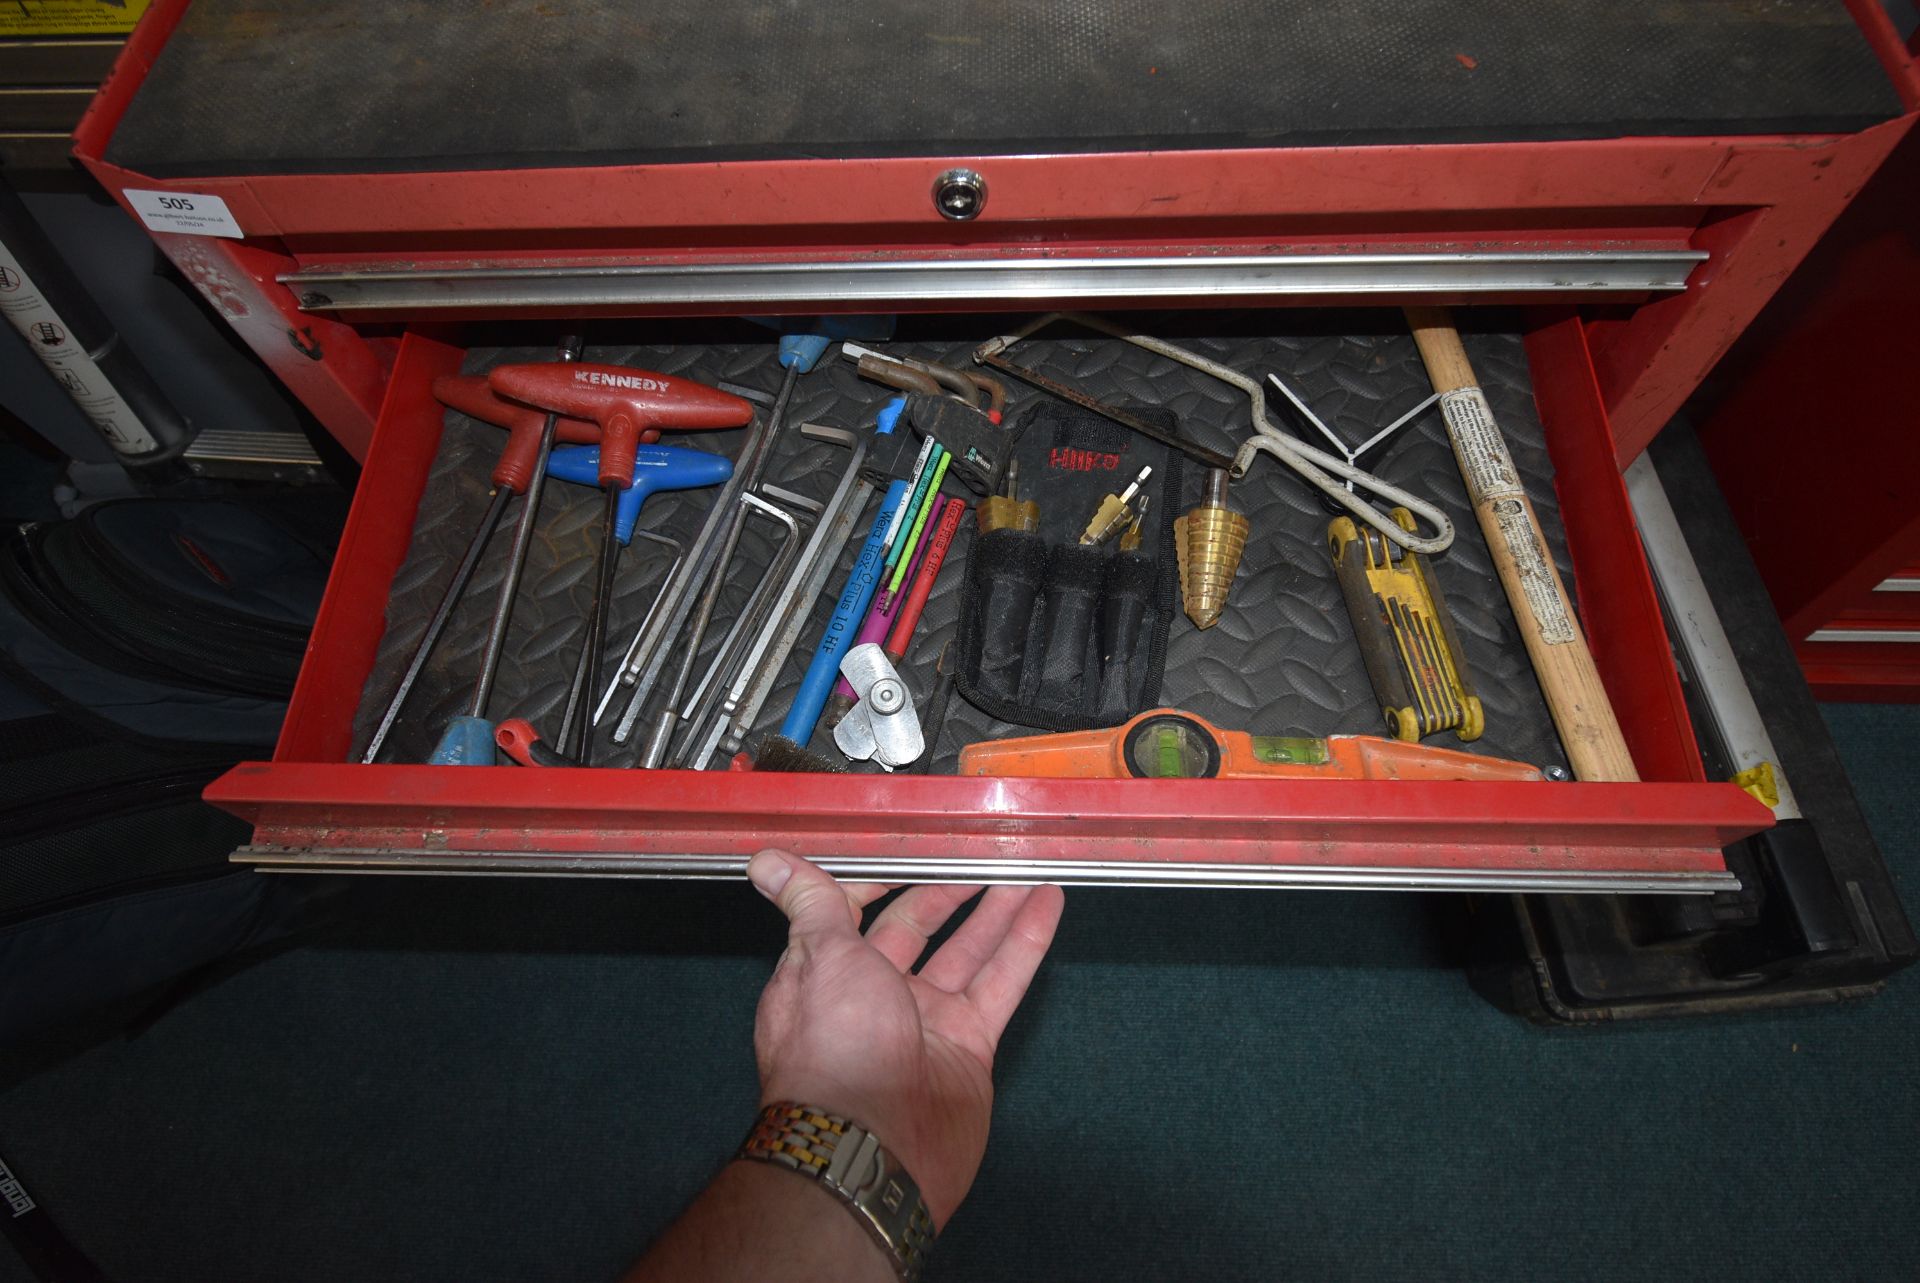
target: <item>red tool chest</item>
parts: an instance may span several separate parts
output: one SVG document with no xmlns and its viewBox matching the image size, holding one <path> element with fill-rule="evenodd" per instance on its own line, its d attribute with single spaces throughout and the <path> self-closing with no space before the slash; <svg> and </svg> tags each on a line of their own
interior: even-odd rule
<svg viewBox="0 0 1920 1283">
<path fill-rule="evenodd" d="M 1920 139 L 1909 133 L 1749 332 L 1714 380 L 1726 393 L 1700 427 L 1703 442 L 1813 690 L 1821 700 L 1920 701 L 1920 378 L 1911 361 L 1920 333 L 1913 302 L 1920 294 L 1920 242 L 1913 231 L 1920 202 Z M 1813 424 L 1832 424 L 1843 446 L 1835 463 L 1810 477 L 1778 463 L 1805 448 Z M 1920 29 L 1909 40 L 1920 51 Z"/>
<path fill-rule="evenodd" d="M 1639 453 L 1908 127 L 1920 76 L 1877 5 L 1851 4 L 1844 33 L 1822 14 L 1820 31 L 1877 61 L 1889 109 L 1817 131 L 1648 134 L 1264 146 L 1240 138 L 1119 150 L 897 147 L 814 155 L 512 158 L 416 157 L 168 160 L 143 171 L 115 138 L 176 38 L 211 59 L 230 35 L 187 4 L 160 0 L 137 32 L 76 137 L 80 159 L 129 209 L 144 211 L 162 249 L 365 468 L 329 590 L 273 762 L 241 765 L 207 794 L 257 827 L 239 858 L 272 869 L 733 875 L 759 846 L 781 844 L 856 876 L 1209 884 L 1704 891 L 1728 885 L 1719 848 L 1771 822 L 1767 810 L 1733 785 L 1705 780 L 1619 470 Z M 1547 434 L 1583 621 L 1643 781 L 1634 784 L 1090 781 L 349 765 L 353 714 L 380 640 L 387 589 L 404 556 L 443 420 L 428 388 L 493 321 L 621 316 L 1080 308 L 1414 302 L 1520 307 L 1535 398 Z M 956 169 L 985 180 L 978 217 L 956 222 L 938 208 Z M 197 225 L 153 202 L 193 201 Z M 283 14 L 277 38 L 297 40 L 300 18 Z M 1453 65 L 1469 75 L 1481 60 L 1463 49 Z"/>
</svg>

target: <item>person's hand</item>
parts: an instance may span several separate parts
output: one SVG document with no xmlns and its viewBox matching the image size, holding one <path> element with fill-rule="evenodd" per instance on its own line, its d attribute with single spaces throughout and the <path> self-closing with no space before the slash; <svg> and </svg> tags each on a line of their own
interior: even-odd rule
<svg viewBox="0 0 1920 1283">
<path fill-rule="evenodd" d="M 779 851 L 762 851 L 749 862 L 749 878 L 790 920 L 789 944 L 759 1001 L 754 1038 L 764 1105 L 783 1100 L 811 1105 L 851 1118 L 875 1133 L 918 1182 L 936 1228 L 942 1227 L 965 1195 L 984 1155 L 993 1098 L 991 1071 L 998 1040 L 1051 943 L 1065 902 L 1058 886 L 999 886 L 988 889 L 970 915 L 916 975 L 912 969 L 932 936 L 980 887 L 937 884 L 912 887 L 882 911 L 862 938 L 861 909 L 890 888 L 873 885 L 843 885 L 805 859 Z"/>
</svg>

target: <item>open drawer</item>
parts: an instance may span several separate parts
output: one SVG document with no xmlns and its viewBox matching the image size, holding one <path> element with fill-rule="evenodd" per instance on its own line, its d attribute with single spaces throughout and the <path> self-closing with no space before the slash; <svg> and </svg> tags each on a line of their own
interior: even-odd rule
<svg viewBox="0 0 1920 1283">
<path fill-rule="evenodd" d="M 1529 313 L 1522 338 L 1581 616 L 1643 782 L 1630 784 L 1027 779 L 357 764 L 355 715 L 379 656 L 391 585 L 405 560 L 441 442 L 444 413 L 428 386 L 469 359 L 465 347 L 413 332 L 401 341 L 346 533 L 274 760 L 235 767 L 206 796 L 257 827 L 236 858 L 266 869 L 681 876 L 738 876 L 752 852 L 774 844 L 814 858 L 839 874 L 890 881 L 944 879 L 1131 884 L 1702 892 L 1731 887 L 1720 848 L 1771 823 L 1771 813 L 1732 784 L 1706 782 L 1616 459 L 1616 448 L 1581 324 L 1570 308 Z M 1281 569 L 1248 558 L 1236 592 Z M 1312 735 L 1362 726 L 1252 726 L 1243 729 Z M 800 643 L 801 659 L 817 637 L 830 599 Z M 1299 573 L 1329 576 L 1324 559 Z"/>
</svg>

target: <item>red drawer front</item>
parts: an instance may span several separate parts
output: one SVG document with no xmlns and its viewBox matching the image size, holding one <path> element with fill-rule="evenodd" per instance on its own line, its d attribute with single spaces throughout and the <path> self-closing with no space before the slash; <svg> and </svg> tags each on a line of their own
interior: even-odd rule
<svg viewBox="0 0 1920 1283">
<path fill-rule="evenodd" d="M 1882 581 L 1865 596 L 1795 645 L 1810 686 L 1820 699 L 1872 702 L 1920 702 L 1920 565 L 1908 565 Z"/>
<path fill-rule="evenodd" d="M 348 765 L 354 713 L 380 641 L 390 581 L 403 560 L 444 418 L 428 384 L 459 367 L 462 349 L 412 333 L 402 341 L 337 563 L 273 762 L 242 764 L 208 789 L 207 798 L 257 825 L 254 843 L 236 857 L 265 867 L 677 876 L 738 876 L 752 851 L 776 844 L 866 878 L 1197 884 L 1702 891 L 1732 886 L 1720 848 L 1771 823 L 1771 813 L 1733 785 L 1705 782 L 1583 333 L 1569 312 L 1543 314 L 1526 337 L 1537 402 L 1546 424 L 1584 624 L 1644 782 L 1635 785 L 1352 782 L 1098 781 Z"/>
</svg>

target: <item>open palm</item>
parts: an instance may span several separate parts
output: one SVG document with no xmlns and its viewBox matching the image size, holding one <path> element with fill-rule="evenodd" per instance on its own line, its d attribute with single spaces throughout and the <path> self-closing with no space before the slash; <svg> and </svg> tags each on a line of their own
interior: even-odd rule
<svg viewBox="0 0 1920 1283">
<path fill-rule="evenodd" d="M 880 912 L 863 937 L 860 911 L 889 888 L 842 884 L 803 858 L 770 850 L 753 857 L 748 874 L 790 920 L 789 945 L 760 999 L 754 1036 L 764 1103 L 793 1100 L 849 1117 L 875 1133 L 918 1181 L 936 1227 L 943 1226 L 972 1183 L 985 1150 L 993 1097 L 991 1070 L 998 1041 L 1052 941 L 1065 900 L 1057 886 L 999 886 L 986 890 L 978 905 L 917 973 L 913 969 L 931 938 L 980 887 L 930 884 L 911 888 Z"/>
</svg>

